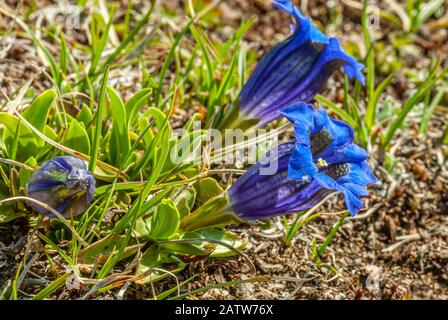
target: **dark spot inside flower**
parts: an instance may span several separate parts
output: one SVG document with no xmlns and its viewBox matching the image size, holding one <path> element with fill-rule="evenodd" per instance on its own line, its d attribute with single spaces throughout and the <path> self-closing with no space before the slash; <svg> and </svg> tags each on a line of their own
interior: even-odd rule
<svg viewBox="0 0 448 320">
<path fill-rule="evenodd" d="M 327 167 L 323 170 L 323 172 L 335 180 L 349 173 L 349 164 L 347 163 L 337 163 L 339 164 L 334 164 Z"/>
<path fill-rule="evenodd" d="M 315 154 L 323 151 L 330 145 L 333 140 L 333 138 L 330 133 L 326 128 L 322 128 L 322 129 L 310 137 L 311 148 L 312 154 Z"/>
</svg>

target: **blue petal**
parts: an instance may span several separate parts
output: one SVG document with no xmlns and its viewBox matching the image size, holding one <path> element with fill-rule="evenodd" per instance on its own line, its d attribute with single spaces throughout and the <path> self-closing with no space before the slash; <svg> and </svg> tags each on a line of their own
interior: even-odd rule
<svg viewBox="0 0 448 320">
<path fill-rule="evenodd" d="M 358 63 L 353 57 L 347 54 L 341 46 L 338 39 L 333 37 L 329 39 L 329 44 L 322 55 L 323 58 L 321 62 L 323 64 L 327 64 L 331 62 L 337 62 L 343 65 L 344 70 L 349 78 L 355 77 L 361 84 L 365 85 L 365 78 L 362 72 L 364 66 L 362 63 Z"/>
<path fill-rule="evenodd" d="M 328 165 L 339 163 L 360 163 L 368 158 L 368 152 L 362 148 L 355 144 L 350 144 L 335 150 L 334 149 L 333 153 L 324 152 L 314 157 L 315 161 L 320 158 L 325 159 Z"/>
<path fill-rule="evenodd" d="M 294 104 L 290 105 L 280 112 L 293 124 L 300 123 L 300 125 L 305 127 L 306 130 L 312 133 L 315 131 L 314 126 L 315 122 L 314 118 L 315 118 L 313 105 L 301 102 Z"/>
<path fill-rule="evenodd" d="M 349 144 L 353 141 L 354 137 L 354 133 L 353 128 L 346 123 L 341 121 L 330 118 L 327 113 L 324 109 L 319 109 L 315 111 L 315 133 L 325 128 L 331 136 L 332 140 L 331 144 L 322 152 L 321 157 L 326 158 L 325 156 L 331 154 L 336 150 L 341 147 Z"/>
<path fill-rule="evenodd" d="M 59 166 L 68 172 L 70 172 L 72 170 L 72 166 L 66 161 L 65 157 L 57 157 L 53 158 L 52 162 Z"/>
<path fill-rule="evenodd" d="M 342 185 L 351 192 L 357 197 L 366 196 L 368 195 L 367 187 L 353 183 L 346 183 Z"/>
<path fill-rule="evenodd" d="M 311 23 L 309 18 L 302 15 L 301 11 L 297 7 L 293 5 L 291 0 L 274 0 L 273 5 L 288 14 L 294 17 L 296 21 L 296 26 L 295 30 L 297 30 L 297 26 L 300 26 L 308 22 L 312 27 L 309 32 L 310 34 L 310 40 L 314 42 L 319 42 L 327 44 L 329 41 L 328 37 L 324 34 L 317 28 Z"/>
<path fill-rule="evenodd" d="M 267 181 L 270 177 L 266 175 L 261 175 L 260 171 L 262 167 L 266 167 L 269 165 L 266 160 L 273 161 L 277 161 L 278 170 L 277 172 L 287 171 L 289 160 L 295 146 L 295 142 L 290 142 L 279 145 L 275 153 L 273 153 L 273 150 L 266 153 L 262 160 L 259 161 L 248 169 L 245 174 L 240 177 L 232 186 L 229 191 L 229 193 L 234 193 L 236 198 L 240 196 L 240 192 L 244 192 L 246 188 L 247 189 L 253 188 L 255 184 Z"/>
<path fill-rule="evenodd" d="M 310 147 L 310 142 L 307 128 L 297 121 L 295 124 L 295 130 L 296 144 L 293 152 L 290 159 L 288 167 L 288 174 L 291 179 L 302 181 L 311 181 L 311 177 L 319 171 L 314 163 L 313 158 Z"/>
<path fill-rule="evenodd" d="M 361 209 L 363 204 L 362 201 L 357 198 L 357 196 L 348 189 L 343 186 L 335 181 L 330 177 L 322 173 L 318 173 L 314 175 L 314 179 L 319 183 L 325 188 L 339 191 L 343 193 L 345 201 L 346 206 L 351 215 L 354 216 Z"/>
<path fill-rule="evenodd" d="M 359 163 L 350 163 L 349 173 L 348 174 L 337 179 L 338 183 L 342 184 L 349 183 L 355 183 L 361 185 L 366 185 L 374 183 L 378 180 L 376 178 L 373 174 L 369 166 L 366 161 Z"/>
<path fill-rule="evenodd" d="M 34 192 L 38 191 L 45 190 L 59 186 L 63 186 L 65 184 L 60 181 L 45 180 L 41 181 L 33 181 L 29 183 L 27 188 L 27 192 Z"/>
</svg>

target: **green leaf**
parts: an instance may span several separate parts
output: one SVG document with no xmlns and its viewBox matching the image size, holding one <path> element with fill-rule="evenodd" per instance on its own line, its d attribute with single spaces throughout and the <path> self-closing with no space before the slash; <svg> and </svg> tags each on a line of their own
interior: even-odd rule
<svg viewBox="0 0 448 320">
<path fill-rule="evenodd" d="M 216 180 L 210 177 L 206 177 L 206 178 L 201 179 L 193 185 L 197 192 L 197 198 L 200 203 L 204 203 L 208 201 L 210 199 L 222 193 L 223 189 Z"/>
<path fill-rule="evenodd" d="M 374 126 L 376 118 L 376 111 L 379 98 L 381 94 L 389 85 L 393 78 L 394 74 L 390 74 L 374 91 L 372 96 L 369 99 L 365 119 L 366 126 L 369 131 L 373 126 Z"/>
<path fill-rule="evenodd" d="M 193 16 L 187 23 L 184 27 L 177 35 L 172 44 L 163 64 L 159 74 L 159 79 L 157 91 L 155 100 L 158 106 L 162 101 L 161 95 L 166 72 L 167 72 L 170 65 L 175 54 L 175 52 L 180 43 L 181 40 L 185 35 L 190 28 L 191 24 L 198 18 Z"/>
<path fill-rule="evenodd" d="M 204 249 L 196 245 L 195 245 L 188 243 L 164 243 L 160 246 L 168 250 L 179 253 L 183 254 L 201 256 L 205 256 L 210 254 L 210 250 Z"/>
<path fill-rule="evenodd" d="M 139 120 L 138 127 L 138 132 L 140 135 L 144 135 L 142 137 L 142 139 L 146 147 L 150 146 L 153 139 L 154 139 L 154 135 L 152 131 L 148 126 L 150 126 L 150 122 L 148 118 L 144 117 L 143 117 Z"/>
<path fill-rule="evenodd" d="M 151 107 L 144 113 L 144 117 L 148 117 L 149 116 L 155 119 L 155 121 L 157 128 L 162 128 L 164 125 L 166 121 L 166 115 L 159 109 L 152 107 Z"/>
<path fill-rule="evenodd" d="M 133 215 L 138 209 L 139 216 L 142 216 L 149 212 L 152 208 L 154 206 L 160 202 L 172 189 L 166 189 L 161 191 L 154 195 L 150 200 L 146 202 L 139 209 L 135 201 L 131 208 L 115 226 L 114 232 L 121 232 L 129 226 L 133 217 Z"/>
<path fill-rule="evenodd" d="M 353 127 L 356 127 L 357 125 L 356 121 L 344 110 L 338 106 L 338 105 L 322 96 L 318 94 L 318 95 L 315 96 L 315 100 L 327 106 L 331 111 L 335 113 L 339 116 L 345 121 Z"/>
<path fill-rule="evenodd" d="M 113 18 L 109 18 L 109 20 L 106 24 L 102 15 L 98 13 L 93 13 L 91 17 L 90 30 L 92 40 L 91 51 L 91 63 L 90 68 L 88 73 L 91 77 L 95 73 L 99 62 L 101 58 L 106 47 L 109 35 L 109 31 L 111 27 Z M 100 70 L 101 73 L 109 66 L 105 64 L 104 69 Z M 109 16 L 112 17 L 113 13 Z"/>
<path fill-rule="evenodd" d="M 137 117 L 138 112 L 147 102 L 147 100 L 152 91 L 152 88 L 146 88 L 139 91 L 131 98 L 125 103 L 125 109 L 127 117 L 129 127 L 134 123 Z"/>
<path fill-rule="evenodd" d="M 14 148 L 17 147 L 15 160 L 21 161 L 21 162 L 25 161 L 30 157 L 35 155 L 37 150 L 37 142 L 34 133 L 22 122 L 16 117 L 10 114 L 4 112 L 0 112 L 0 125 L 3 125 L 6 129 L 4 133 L 4 142 L 6 146 L 8 154 L 11 158 L 15 158 L 11 155 L 14 153 Z M 17 146 L 14 145 L 14 140 L 18 141 L 17 142 Z"/>
<path fill-rule="evenodd" d="M 43 92 L 35 98 L 28 108 L 22 114 L 25 119 L 29 122 L 37 129 L 41 132 L 44 132 L 50 108 L 53 106 L 55 101 L 57 97 L 57 93 L 54 89 L 50 89 Z M 39 139 L 42 146 L 45 142 L 41 139 Z"/>
<path fill-rule="evenodd" d="M 112 88 L 108 86 L 108 95 L 110 100 L 110 104 L 113 117 L 113 122 L 111 136 L 109 145 L 110 153 L 110 157 L 112 164 L 118 166 L 121 164 L 122 158 L 129 152 L 130 148 L 130 141 L 128 131 L 128 124 L 126 114 L 125 107 L 118 93 Z"/>
<path fill-rule="evenodd" d="M 181 219 L 188 215 L 193 207 L 195 201 L 196 195 L 196 191 L 193 187 L 189 187 L 187 188 L 175 188 L 172 193 L 173 195 L 173 200 L 177 207 L 179 212 L 180 218 Z"/>
<path fill-rule="evenodd" d="M 27 170 L 23 168 L 20 168 L 19 173 L 19 178 L 20 186 L 21 188 L 25 188 L 30 178 L 33 173 L 33 171 Z M 24 164 L 25 164 L 33 168 L 36 168 L 37 166 L 37 162 L 35 158 L 34 157 L 30 157 Z"/>
<path fill-rule="evenodd" d="M 194 232 L 185 234 L 182 239 L 197 238 L 203 238 L 204 242 L 200 244 L 204 247 L 210 244 L 207 240 L 208 239 L 221 241 L 237 249 L 243 249 L 247 243 L 235 234 L 228 231 L 217 229 L 205 229 Z M 225 257 L 234 256 L 236 253 L 224 246 L 217 244 L 215 250 L 211 253 L 210 257 L 217 258 L 221 258 Z"/>
<path fill-rule="evenodd" d="M 14 220 L 23 217 L 27 216 L 26 212 L 20 211 L 16 211 L 13 204 L 7 203 L 0 205 L 0 224 L 7 223 Z"/>
<path fill-rule="evenodd" d="M 171 273 L 175 273 L 180 271 L 185 268 L 185 263 L 179 259 L 173 256 L 163 252 L 155 245 L 153 245 L 147 249 L 143 255 L 139 264 L 137 267 L 136 274 L 137 276 L 147 272 L 150 274 L 145 277 L 136 281 L 136 283 L 142 285 L 160 280 L 170 275 L 162 270 L 166 270 Z"/>
<path fill-rule="evenodd" d="M 47 126 L 46 126 L 44 130 L 44 132 L 45 136 L 49 138 L 54 141 L 57 140 L 58 137 L 56 133 L 51 127 Z"/>
<path fill-rule="evenodd" d="M 426 1 L 426 2 L 423 6 L 422 10 L 419 11 L 417 17 L 417 28 L 418 28 L 422 25 L 438 10 L 444 5 L 446 4 L 447 0 L 429 0 L 431 1 Z"/>
<path fill-rule="evenodd" d="M 70 148 L 85 154 L 89 154 L 91 149 L 89 137 L 83 125 L 81 125 L 77 120 L 73 119 L 70 123 L 67 131 L 64 138 L 64 145 Z"/>
<path fill-rule="evenodd" d="M 77 119 L 79 122 L 83 123 L 85 128 L 88 128 L 92 120 L 92 112 L 89 107 L 85 104 L 82 104 L 81 110 L 78 112 Z"/>
<path fill-rule="evenodd" d="M 180 220 L 179 213 L 176 206 L 173 201 L 168 199 L 164 199 L 156 208 L 151 221 L 151 234 L 154 238 L 159 239 L 167 239 L 171 237 L 177 230 L 179 226 Z"/>
<path fill-rule="evenodd" d="M 170 139 L 171 131 L 167 120 L 163 127 L 159 131 L 155 137 L 152 141 L 150 146 L 148 146 L 143 155 L 137 162 L 133 167 L 130 176 L 136 176 L 140 170 L 145 168 L 150 160 L 153 159 L 155 164 L 156 162 L 155 169 L 151 172 L 151 176 L 157 180 L 164 166 L 169 154 L 170 148 Z M 159 145 L 160 147 L 160 152 L 157 152 Z"/>
<path fill-rule="evenodd" d="M 126 36 L 120 44 L 115 50 L 107 59 L 104 63 L 103 68 L 105 65 L 112 64 L 126 47 L 132 42 L 138 33 L 142 28 L 146 26 L 146 24 L 148 21 L 154 8 L 156 1 L 152 1 L 151 7 L 150 8 L 145 15 L 130 32 L 126 32 Z M 130 1 L 130 5 L 132 4 Z"/>
</svg>

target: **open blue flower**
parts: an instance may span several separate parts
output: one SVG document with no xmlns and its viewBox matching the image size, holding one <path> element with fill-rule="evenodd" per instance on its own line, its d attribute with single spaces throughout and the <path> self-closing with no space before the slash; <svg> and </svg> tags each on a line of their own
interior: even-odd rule
<svg viewBox="0 0 448 320">
<path fill-rule="evenodd" d="M 282 109 L 292 103 L 297 102 L 309 102 L 324 86 L 331 75 L 342 66 L 348 77 L 355 78 L 364 84 L 364 77 L 361 71 L 364 66 L 345 53 L 337 38 L 329 38 L 318 30 L 309 18 L 302 15 L 298 8 L 292 5 L 291 0 L 275 0 L 272 4 L 295 18 L 294 33 L 286 40 L 274 46 L 261 60 L 257 65 L 251 76 L 245 85 L 239 96 L 240 110 L 244 118 L 259 120 L 259 127 L 279 117 Z"/>
<path fill-rule="evenodd" d="M 27 195 L 32 198 L 42 202 L 48 205 L 60 213 L 64 216 L 74 216 L 85 210 L 92 199 L 95 192 L 95 180 L 92 174 L 88 169 L 85 162 L 79 158 L 71 156 L 60 156 L 52 159 L 44 163 L 34 172 L 29 181 L 27 187 Z M 30 206 L 39 213 L 52 217 L 56 216 L 48 210 L 30 201 Z"/>
<path fill-rule="evenodd" d="M 231 208 L 241 219 L 248 220 L 263 218 L 309 209 L 315 205 L 327 195 L 335 191 L 340 191 L 344 196 L 346 206 L 351 215 L 355 215 L 362 207 L 362 202 L 359 197 L 367 195 L 367 185 L 376 181 L 366 161 L 368 154 L 365 150 L 353 143 L 353 129 L 344 122 L 330 118 L 323 109 L 314 110 L 312 105 L 301 103 L 289 106 L 282 113 L 295 125 L 295 141 L 280 145 L 276 154 L 267 154 L 271 161 L 278 161 L 278 171 L 272 175 L 263 175 L 259 173 L 261 169 L 271 164 L 262 161 L 251 167 L 228 191 L 229 199 Z"/>
</svg>

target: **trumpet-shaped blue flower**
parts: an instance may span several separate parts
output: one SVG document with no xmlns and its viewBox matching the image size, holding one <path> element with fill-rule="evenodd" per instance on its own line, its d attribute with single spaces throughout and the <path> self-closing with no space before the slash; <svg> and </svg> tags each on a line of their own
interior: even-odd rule
<svg viewBox="0 0 448 320">
<path fill-rule="evenodd" d="M 286 40 L 274 46 L 261 60 L 257 65 L 251 76 L 245 85 L 239 96 L 240 110 L 244 118 L 260 120 L 258 125 L 263 125 L 277 118 L 281 115 L 280 111 L 291 103 L 298 102 L 309 102 L 324 86 L 331 75 L 342 66 L 348 77 L 355 78 L 364 84 L 364 77 L 361 72 L 363 65 L 359 63 L 351 56 L 345 53 L 337 38 L 329 38 L 318 30 L 308 17 L 303 16 L 297 7 L 293 6 L 290 0 L 275 0 L 272 4 L 295 18 L 294 33 Z"/>
<path fill-rule="evenodd" d="M 278 161 L 278 171 L 273 175 L 260 175 L 260 169 L 271 164 L 264 162 L 259 162 L 250 168 L 228 191 L 231 209 L 241 218 L 247 220 L 269 217 L 308 209 L 314 206 L 327 195 L 335 191 L 340 191 L 344 196 L 346 206 L 351 215 L 355 215 L 362 207 L 362 202 L 359 197 L 367 195 L 367 185 L 376 181 L 366 161 L 368 154 L 365 150 L 353 143 L 353 129 L 346 123 L 330 118 L 323 109 L 314 110 L 311 104 L 300 103 L 290 106 L 282 112 L 295 126 L 295 141 L 290 142 L 280 145 L 275 154 L 267 154 L 271 161 Z"/>
<path fill-rule="evenodd" d="M 83 160 L 72 156 L 60 156 L 43 163 L 41 167 L 34 172 L 29 181 L 27 187 L 27 195 L 32 198 L 42 202 L 48 205 L 60 213 L 64 216 L 73 216 L 78 214 L 85 210 L 92 199 L 95 189 L 95 180 L 90 171 L 88 171 L 86 164 Z M 50 211 L 35 203 L 30 201 L 31 207 L 38 212 L 54 218 L 54 214 Z"/>
</svg>

